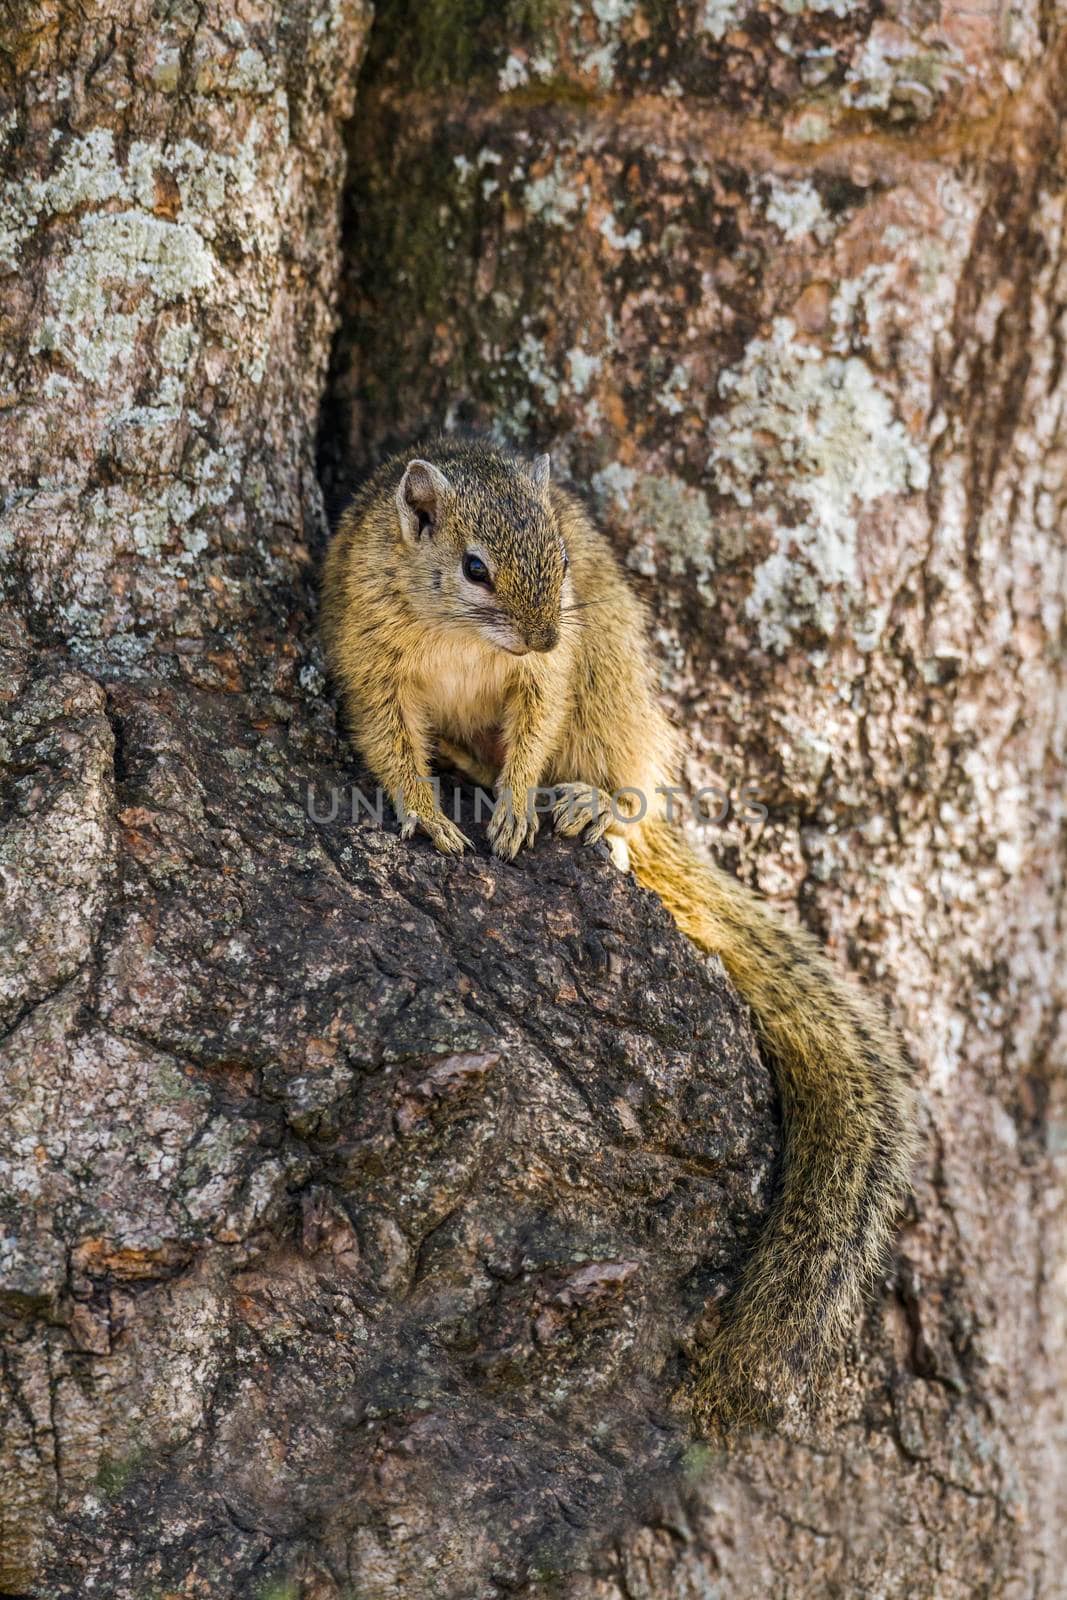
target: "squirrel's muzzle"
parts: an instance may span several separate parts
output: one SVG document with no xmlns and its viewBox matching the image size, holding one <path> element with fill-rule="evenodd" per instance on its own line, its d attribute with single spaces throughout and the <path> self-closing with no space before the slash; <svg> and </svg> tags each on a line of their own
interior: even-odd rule
<svg viewBox="0 0 1067 1600">
<path fill-rule="evenodd" d="M 554 649 L 559 641 L 560 631 L 558 623 L 550 623 L 528 625 L 523 630 L 523 636 L 529 650 L 538 653 L 546 653 Z"/>
</svg>

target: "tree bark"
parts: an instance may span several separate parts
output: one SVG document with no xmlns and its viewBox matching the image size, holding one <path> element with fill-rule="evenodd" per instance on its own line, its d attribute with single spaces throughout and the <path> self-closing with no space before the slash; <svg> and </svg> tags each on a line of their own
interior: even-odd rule
<svg viewBox="0 0 1067 1600">
<path fill-rule="evenodd" d="M 0 1593 L 139 1595 L 534 1597 L 1055 1595 L 1064 1563 L 1063 999 L 1065 111 L 1067 33 L 1054 10 L 759 9 L 745 0 L 389 4 L 173 5 L 45 3 L 0 11 L 3 163 L 3 618 L 0 1251 L 3 1346 Z M 768 1081 L 729 986 L 604 859 L 545 841 L 519 865 L 444 860 L 350 815 L 352 764 L 337 736 L 314 636 L 311 566 L 325 533 L 313 451 L 331 494 L 388 446 L 460 422 L 553 452 L 555 469 L 587 493 L 654 612 L 664 693 L 687 737 L 689 784 L 726 793 L 730 817 L 694 830 L 734 870 L 800 916 L 896 1008 L 923 1087 L 924 1152 L 894 1263 L 815 1417 L 710 1454 L 688 1439 L 672 1397 L 709 1305 L 727 1290 L 771 1194 L 776 1134 Z"/>
</svg>

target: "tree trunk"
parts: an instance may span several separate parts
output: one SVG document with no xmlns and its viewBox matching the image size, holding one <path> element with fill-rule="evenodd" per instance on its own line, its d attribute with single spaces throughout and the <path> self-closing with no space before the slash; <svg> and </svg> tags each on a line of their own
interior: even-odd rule
<svg viewBox="0 0 1067 1600">
<path fill-rule="evenodd" d="M 0 1236 L 0 1593 L 637 1600 L 674 1596 L 1053 1596 L 1064 1564 L 1063 992 L 1065 113 L 1067 33 L 1050 8 L 1011 13 L 627 0 L 453 0 L 242 5 L 44 2 L 1 9 L 3 590 Z M 728 1289 L 769 1201 L 777 1133 L 767 1078 L 728 985 L 608 861 L 547 840 L 519 864 L 444 860 L 351 812 L 355 768 L 337 736 L 314 633 L 311 569 L 324 532 L 313 447 L 330 494 L 388 445 L 462 422 L 541 448 L 592 501 L 654 613 L 664 686 L 712 814 L 696 831 L 734 870 L 795 912 L 896 1007 L 923 1089 L 925 1147 L 895 1261 L 815 1418 L 710 1453 L 688 1438 L 673 1396 L 710 1304 Z"/>
</svg>

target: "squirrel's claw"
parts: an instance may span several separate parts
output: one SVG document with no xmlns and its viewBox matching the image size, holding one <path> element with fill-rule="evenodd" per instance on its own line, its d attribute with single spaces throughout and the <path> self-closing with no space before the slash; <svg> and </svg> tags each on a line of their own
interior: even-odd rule
<svg viewBox="0 0 1067 1600">
<path fill-rule="evenodd" d="M 401 825 L 400 834 L 402 838 L 410 838 L 418 825 L 423 828 L 439 852 L 451 855 L 460 855 L 467 849 L 473 849 L 472 841 L 442 812 L 436 811 L 427 816 L 408 813 Z"/>
<path fill-rule="evenodd" d="M 536 813 L 513 810 L 508 804 L 498 804 L 488 828 L 489 843 L 495 855 L 513 861 L 523 846 L 533 844 L 539 828 L 539 818 Z"/>
<path fill-rule="evenodd" d="M 603 837 L 612 820 L 609 797 L 591 785 L 576 783 L 565 783 L 557 787 L 558 799 L 553 808 L 552 815 L 555 831 L 565 837 L 581 837 L 584 844 L 593 845 Z"/>
</svg>

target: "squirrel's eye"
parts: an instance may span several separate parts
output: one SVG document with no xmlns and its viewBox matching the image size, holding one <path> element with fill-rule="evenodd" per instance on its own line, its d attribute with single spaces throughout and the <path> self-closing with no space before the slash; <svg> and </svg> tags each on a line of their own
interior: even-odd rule
<svg viewBox="0 0 1067 1600">
<path fill-rule="evenodd" d="M 464 556 L 462 566 L 463 575 L 469 582 L 488 586 L 490 582 L 490 576 L 488 568 L 483 560 L 472 552 L 467 552 Z"/>
</svg>

